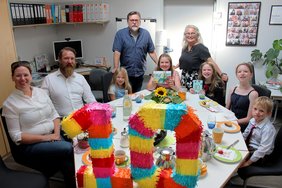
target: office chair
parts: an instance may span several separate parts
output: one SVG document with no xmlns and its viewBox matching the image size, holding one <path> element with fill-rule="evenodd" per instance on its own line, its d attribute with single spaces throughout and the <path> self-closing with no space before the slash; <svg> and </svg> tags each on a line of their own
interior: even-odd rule
<svg viewBox="0 0 282 188">
<path fill-rule="evenodd" d="M 252 82 L 250 83 L 255 84 L 255 70 L 254 66 L 250 61 L 249 65 L 250 63 L 253 73 Z"/>
<path fill-rule="evenodd" d="M 252 84 L 252 87 L 257 91 L 259 96 L 266 96 L 270 98 L 271 94 L 271 91 L 264 86 L 260 85 Z"/>
<path fill-rule="evenodd" d="M 270 158 L 267 163 L 262 166 L 256 166 L 252 165 L 247 167 L 241 168 L 239 168 L 238 173 L 238 174 L 244 181 L 244 185 L 243 183 L 244 188 L 248 187 L 247 186 L 248 179 L 255 176 L 281 176 L 282 174 L 282 128 L 280 128 L 276 136 L 275 140 L 274 149 L 270 156 L 269 155 Z"/>
<path fill-rule="evenodd" d="M 40 172 L 50 179 L 50 180 L 61 181 L 65 181 L 61 178 L 55 177 L 53 175 L 58 172 L 59 172 L 59 169 L 55 170 L 56 169 L 51 170 L 48 166 L 44 165 L 41 161 L 37 161 L 39 162 L 37 163 L 41 165 L 35 165 L 34 162 L 29 159 L 23 158 L 23 157 L 19 151 L 19 147 L 14 143 L 10 136 L 6 122 L 6 120 L 4 116 L 2 116 L 2 108 L 0 108 L 0 112 L 2 124 L 3 125 L 10 148 L 11 153 L 15 161 L 16 162 L 27 167 L 34 169 Z"/>
<path fill-rule="evenodd" d="M 46 177 L 42 174 L 30 172 L 25 172 L 13 170 L 7 167 L 2 159 L 2 157 L 1 155 L 0 162 L 0 187 L 5 188 L 17 188 L 21 187 L 34 188 L 47 188 L 49 185 Z"/>
<path fill-rule="evenodd" d="M 104 103 L 109 102 L 108 90 L 111 83 L 113 74 L 104 69 L 103 69 L 95 68 L 97 69 L 92 69 L 89 76 L 89 83 L 93 94 L 98 102 L 102 102 Z"/>
</svg>

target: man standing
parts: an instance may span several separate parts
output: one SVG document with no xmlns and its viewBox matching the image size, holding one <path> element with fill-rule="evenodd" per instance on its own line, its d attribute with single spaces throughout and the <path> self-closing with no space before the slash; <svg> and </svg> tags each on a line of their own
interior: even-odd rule
<svg viewBox="0 0 282 188">
<path fill-rule="evenodd" d="M 46 90 L 52 101 L 57 111 L 61 117 L 67 116 L 72 112 L 82 107 L 86 103 L 90 103 L 96 101 L 96 100 L 91 91 L 91 89 L 85 78 L 81 75 L 73 71 L 75 70 L 76 64 L 75 58 L 76 53 L 74 49 L 69 47 L 64 47 L 60 52 L 58 56 L 59 62 L 59 67 L 60 67 L 57 71 L 52 73 L 45 77 L 41 87 Z"/>
<path fill-rule="evenodd" d="M 121 66 L 125 67 L 128 73 L 130 83 L 131 83 L 133 93 L 137 92 L 141 90 L 142 84 L 144 78 L 144 74 L 146 69 L 146 57 L 148 52 L 153 61 L 157 64 L 157 56 L 154 45 L 149 32 L 146 30 L 140 27 L 141 21 L 141 17 L 140 13 L 136 11 L 131 11 L 133 12 L 128 13 L 127 18 L 128 27 L 120 30 L 116 33 L 112 49 L 114 53 L 113 57 L 114 61 L 114 67 L 112 71 L 115 72 L 119 66 L 119 61 Z"/>
</svg>

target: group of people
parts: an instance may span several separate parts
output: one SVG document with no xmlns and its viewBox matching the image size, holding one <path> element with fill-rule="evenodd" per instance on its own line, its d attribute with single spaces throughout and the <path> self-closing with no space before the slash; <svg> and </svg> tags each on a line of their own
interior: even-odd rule
<svg viewBox="0 0 282 188">
<path fill-rule="evenodd" d="M 41 88 L 31 87 L 32 75 L 30 65 L 25 61 L 19 61 L 11 64 L 12 79 L 15 83 L 15 89 L 3 104 L 3 115 L 6 119 L 10 136 L 17 145 L 22 157 L 28 161 L 32 161 L 32 167 L 47 174 L 46 170 L 51 168 L 61 170 L 64 175 L 67 187 L 75 187 L 75 177 L 74 160 L 72 144 L 61 135 L 60 124 L 60 118 L 67 116 L 75 110 L 81 108 L 84 104 L 96 101 L 86 80 L 83 76 L 74 72 L 76 65 L 75 58 L 76 52 L 68 47 L 61 50 L 59 54 L 59 69 L 45 77 Z M 187 25 L 184 31 L 182 52 L 177 65 L 173 66 L 171 57 L 167 54 L 162 54 L 158 59 L 153 42 L 148 31 L 140 27 L 142 17 L 138 11 L 131 11 L 127 16 L 128 27 L 120 30 L 116 33 L 113 44 L 113 56 L 114 66 L 112 72 L 114 73 L 112 82 L 108 92 L 110 99 L 114 100 L 123 97 L 126 89 L 130 94 L 141 90 L 146 68 L 146 57 L 148 53 L 156 65 L 156 71 L 170 71 L 171 75 L 166 87 L 177 91 L 184 86 L 193 94 L 193 80 L 203 80 L 203 85 L 201 93 L 225 106 L 225 90 L 228 79 L 227 74 L 223 73 L 213 60 L 207 47 L 202 44 L 202 39 L 198 28 L 193 25 Z M 271 113 L 272 101 L 266 97 L 258 97 L 258 93 L 254 89 L 250 83 L 253 74 L 251 66 L 247 63 L 241 63 L 236 68 L 236 74 L 239 84 L 231 89 L 227 96 L 226 108 L 234 112 L 246 140 L 252 134 L 248 146 L 253 153 L 250 159 L 242 165 L 246 166 L 258 161 L 273 150 L 274 135 L 275 130 L 268 118 Z M 151 75 L 146 89 L 153 90 L 160 86 Z M 180 77 L 175 68 L 179 68 L 183 71 Z"/>
<path fill-rule="evenodd" d="M 226 82 L 229 80 L 227 74 L 222 72 L 217 64 L 213 60 L 207 47 L 203 45 L 201 35 L 198 28 L 193 25 L 187 25 L 184 31 L 182 52 L 177 65 L 173 66 L 171 57 L 167 54 L 161 54 L 158 60 L 152 41 L 148 32 L 140 27 L 140 21 L 141 17 L 139 12 L 134 11 L 129 13 L 127 17 L 128 27 L 117 32 L 115 38 L 113 46 L 114 58 L 114 70 L 115 74 L 120 76 L 115 76 L 111 88 L 116 88 L 115 90 L 110 89 L 109 94 L 112 96 L 114 92 L 125 88 L 133 93 L 140 91 L 142 84 L 146 66 L 146 55 L 149 54 L 153 61 L 157 64 L 156 71 L 170 71 L 171 75 L 169 78 L 168 84 L 164 85 L 156 82 L 152 74 L 147 86 L 147 90 L 153 90 L 162 86 L 177 91 L 183 86 L 187 88 L 191 93 L 195 93 L 193 86 L 193 80 L 202 80 L 203 84 L 202 89 L 199 93 L 203 94 L 234 112 L 242 132 L 247 145 L 251 152 L 251 157 L 241 167 L 247 166 L 255 162 L 260 163 L 268 155 L 273 151 L 274 139 L 275 130 L 269 119 L 272 112 L 272 101 L 267 97 L 259 97 L 257 91 L 252 87 L 251 82 L 253 74 L 253 69 L 249 63 L 242 63 L 237 66 L 235 71 L 239 84 L 231 88 L 227 95 L 227 99 L 225 98 L 226 94 Z M 181 76 L 174 70 L 178 68 L 182 71 Z M 112 100 L 123 96 L 115 94 L 119 97 L 110 97 Z M 250 131 L 253 126 L 255 130 Z M 119 78 L 122 77 L 122 82 Z M 124 68 L 117 68 L 120 66 Z"/>
</svg>

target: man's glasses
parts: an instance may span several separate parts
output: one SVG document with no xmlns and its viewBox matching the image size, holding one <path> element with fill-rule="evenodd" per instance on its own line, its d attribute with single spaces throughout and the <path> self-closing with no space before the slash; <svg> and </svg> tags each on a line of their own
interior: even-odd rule
<svg viewBox="0 0 282 188">
<path fill-rule="evenodd" d="M 139 22 L 141 20 L 137 19 L 131 19 L 128 21 L 133 22 Z"/>
</svg>

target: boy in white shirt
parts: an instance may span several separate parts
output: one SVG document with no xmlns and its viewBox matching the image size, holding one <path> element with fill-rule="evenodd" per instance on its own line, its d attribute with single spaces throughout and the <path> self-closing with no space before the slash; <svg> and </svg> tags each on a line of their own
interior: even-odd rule
<svg viewBox="0 0 282 188">
<path fill-rule="evenodd" d="M 250 165 L 254 163 L 258 164 L 262 164 L 265 160 L 267 156 L 271 154 L 274 148 L 274 143 L 276 131 L 272 123 L 269 119 L 272 113 L 273 103 L 271 99 L 267 97 L 263 96 L 256 99 L 252 108 L 252 118 L 243 134 L 246 144 L 249 150 L 251 155 L 249 159 L 244 162 L 240 167 L 245 167 Z"/>
</svg>

